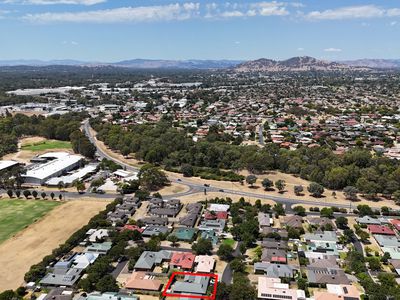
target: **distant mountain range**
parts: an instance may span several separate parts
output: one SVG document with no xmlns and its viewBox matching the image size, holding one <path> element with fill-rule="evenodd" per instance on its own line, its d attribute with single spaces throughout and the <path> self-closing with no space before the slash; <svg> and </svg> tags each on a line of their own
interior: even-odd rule
<svg viewBox="0 0 400 300">
<path fill-rule="evenodd" d="M 101 66 L 118 67 L 137 69 L 185 69 L 189 70 L 224 69 L 230 69 L 241 72 L 258 71 L 274 72 L 281 71 L 326 71 L 362 69 L 368 68 L 379 69 L 393 69 L 400 68 L 400 59 L 365 59 L 341 61 L 326 61 L 307 56 L 301 56 L 279 61 L 265 58 L 250 61 L 234 60 L 168 60 L 146 59 L 135 59 L 109 63 L 105 62 L 92 62 L 73 60 L 68 59 L 62 60 L 52 60 L 48 61 L 38 60 L 0 60 L 0 66 L 36 66 L 40 67 L 45 66 L 82 66 L 97 67 Z"/>
<path fill-rule="evenodd" d="M 357 60 L 341 61 L 341 63 L 351 66 L 356 67 L 364 67 L 382 69 L 395 69 L 400 68 L 400 59 L 361 59 Z"/>
<path fill-rule="evenodd" d="M 254 71 L 261 72 L 276 72 L 317 71 L 324 71 L 347 70 L 351 69 L 355 67 L 353 67 L 342 63 L 319 60 L 312 57 L 306 56 L 300 57 L 294 57 L 286 60 L 278 61 L 264 58 L 256 60 L 243 63 L 235 67 L 235 70 L 239 72 L 250 72 Z"/>
<path fill-rule="evenodd" d="M 44 66 L 57 65 L 80 66 L 111 66 L 138 69 L 224 69 L 233 67 L 243 62 L 239 60 L 162 60 L 140 59 L 134 59 L 132 60 L 127 60 L 113 63 L 97 62 L 88 62 L 73 60 L 52 60 L 48 61 L 36 60 L 0 60 L 0 66 L 18 66 L 22 65 L 27 66 Z"/>
</svg>

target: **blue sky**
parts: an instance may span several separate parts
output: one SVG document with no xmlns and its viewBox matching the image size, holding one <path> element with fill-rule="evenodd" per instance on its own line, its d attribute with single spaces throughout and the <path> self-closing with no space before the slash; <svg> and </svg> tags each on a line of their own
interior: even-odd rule
<svg viewBox="0 0 400 300">
<path fill-rule="evenodd" d="M 308 55 L 320 58 L 334 60 L 362 58 L 400 58 L 400 0 L 373 0 L 369 1 L 347 0 L 243 1 L 171 0 L 0 0 L 0 34 L 2 41 L 0 48 L 0 60 L 15 59 L 72 59 L 109 62 L 137 58 L 164 59 L 256 59 L 262 57 L 277 59 L 285 59 L 293 56 Z"/>
</svg>

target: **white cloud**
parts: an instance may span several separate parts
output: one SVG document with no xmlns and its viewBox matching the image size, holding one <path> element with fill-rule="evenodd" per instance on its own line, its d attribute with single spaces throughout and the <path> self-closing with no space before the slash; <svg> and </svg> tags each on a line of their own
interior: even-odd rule
<svg viewBox="0 0 400 300">
<path fill-rule="evenodd" d="M 79 43 L 75 41 L 63 41 L 62 44 L 65 45 L 70 45 L 75 46 L 79 45 Z"/>
<path fill-rule="evenodd" d="M 326 52 L 342 52 L 342 49 L 338 48 L 327 48 L 323 50 Z"/>
<path fill-rule="evenodd" d="M 281 16 L 288 15 L 289 13 L 286 8 L 287 4 L 282 2 L 279 2 L 274 1 L 270 2 L 264 2 L 254 3 L 250 5 L 251 8 L 257 10 L 260 16 Z"/>
<path fill-rule="evenodd" d="M 391 8 L 393 9 L 389 9 L 387 10 L 387 14 L 389 17 L 393 17 L 400 16 L 400 8 Z"/>
<path fill-rule="evenodd" d="M 398 24 L 398 22 L 396 21 L 392 21 L 390 24 L 390 26 L 394 26 Z"/>
<path fill-rule="evenodd" d="M 381 17 L 385 15 L 385 10 L 382 9 L 374 5 L 364 5 L 362 6 L 352 6 L 326 10 L 324 11 L 313 11 L 307 14 L 305 18 L 316 20 L 336 20 L 345 19 L 364 18 L 368 18 Z"/>
<path fill-rule="evenodd" d="M 227 11 L 220 13 L 220 17 L 226 18 L 237 17 L 242 17 L 246 15 L 242 12 L 237 10 L 234 11 Z"/>
<path fill-rule="evenodd" d="M 31 22 L 40 23 L 65 22 L 80 23 L 111 23 L 134 22 L 147 22 L 160 21 L 181 20 L 185 20 L 195 16 L 199 13 L 200 3 L 192 3 L 178 4 L 174 4 L 155 6 L 129 7 L 125 7 L 103 10 L 97 10 L 73 13 L 68 12 L 56 13 L 50 13 L 28 14 L 23 17 L 23 19 Z"/>
<path fill-rule="evenodd" d="M 379 18 L 381 17 L 395 17 L 400 16 L 400 8 L 394 8 L 386 9 L 379 7 L 375 5 L 363 5 L 359 6 L 351 6 L 325 10 L 323 11 L 313 11 L 305 15 L 308 20 L 332 20 L 355 19 Z"/>
<path fill-rule="evenodd" d="M 88 6 L 106 2 L 108 0 L 5 0 L 4 3 L 13 4 L 20 4 L 41 5 L 50 5 L 63 4 L 80 5 L 84 5 Z"/>
<path fill-rule="evenodd" d="M 304 51 L 305 49 L 301 47 L 297 48 L 297 51 Z"/>
</svg>

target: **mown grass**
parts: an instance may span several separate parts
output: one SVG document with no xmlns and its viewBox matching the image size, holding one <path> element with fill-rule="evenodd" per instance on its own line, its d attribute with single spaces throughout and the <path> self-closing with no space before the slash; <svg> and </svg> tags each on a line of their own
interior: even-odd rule
<svg viewBox="0 0 400 300">
<path fill-rule="evenodd" d="M 60 202 L 41 200 L 31 200 L 9 199 L 0 200 L 0 244 L 15 234 L 28 226 L 44 216 L 44 215 L 57 206 L 60 205 Z"/>
<path fill-rule="evenodd" d="M 33 151 L 33 152 L 49 150 L 54 149 L 71 149 L 72 147 L 70 142 L 66 141 L 50 140 L 45 140 L 47 141 L 43 141 L 30 144 L 24 145 L 20 148 L 23 150 Z"/>
</svg>

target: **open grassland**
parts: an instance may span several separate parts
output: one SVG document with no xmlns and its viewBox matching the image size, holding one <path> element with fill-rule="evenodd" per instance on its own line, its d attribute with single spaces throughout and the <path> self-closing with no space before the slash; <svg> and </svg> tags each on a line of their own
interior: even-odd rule
<svg viewBox="0 0 400 300">
<path fill-rule="evenodd" d="M 8 199 L 6 200 L 0 200 L 0 244 L 6 240 L 16 233 L 20 231 L 29 225 L 42 217 L 52 209 L 61 203 L 53 201 L 29 200 L 18 200 Z"/>
<path fill-rule="evenodd" d="M 104 210 L 109 201 L 101 200 L 85 199 L 87 200 L 77 200 L 64 203 L 56 207 L 39 220 L 0 244 L 0 269 L 5 271 L 0 272 L 0 292 L 9 289 L 14 289 L 20 286 L 23 282 L 24 274 L 29 270 L 30 266 L 39 262 L 55 248 L 64 242 L 76 231 L 86 224 L 95 215 L 100 211 Z"/>
<path fill-rule="evenodd" d="M 43 140 L 45 141 L 41 141 L 29 144 L 25 144 L 21 146 L 21 150 L 26 150 L 34 152 L 49 150 L 58 149 L 70 149 L 72 148 L 71 143 L 67 141 L 51 140 Z"/>
</svg>

